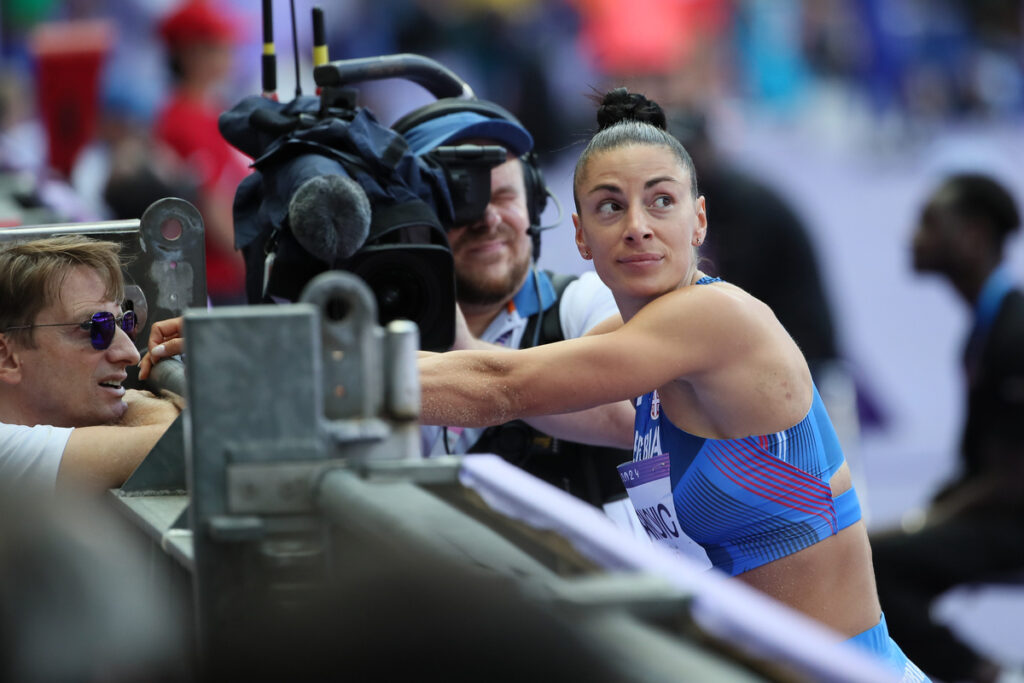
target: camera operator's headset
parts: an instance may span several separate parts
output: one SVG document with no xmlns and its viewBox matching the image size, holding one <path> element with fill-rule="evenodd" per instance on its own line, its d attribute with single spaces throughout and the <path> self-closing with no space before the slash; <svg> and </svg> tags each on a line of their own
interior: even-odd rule
<svg viewBox="0 0 1024 683">
<path fill-rule="evenodd" d="M 450 114 L 468 112 L 494 119 L 505 120 L 519 126 L 525 130 L 520 121 L 511 113 L 497 104 L 485 101 L 456 98 L 442 98 L 407 114 L 393 124 L 391 128 L 402 135 L 427 121 Z M 535 154 L 532 150 L 519 157 L 523 171 L 527 206 L 530 225 L 528 231 L 533 243 L 533 257 L 535 261 L 540 257 L 540 233 L 544 230 L 555 227 L 557 223 L 545 226 L 541 226 L 541 218 L 549 196 L 554 197 L 546 184 Z"/>
</svg>

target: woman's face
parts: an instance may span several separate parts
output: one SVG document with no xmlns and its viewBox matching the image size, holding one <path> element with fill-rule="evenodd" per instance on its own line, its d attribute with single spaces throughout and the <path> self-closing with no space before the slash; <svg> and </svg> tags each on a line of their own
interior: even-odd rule
<svg viewBox="0 0 1024 683">
<path fill-rule="evenodd" d="M 686 284 L 695 269 L 695 247 L 703 241 L 707 226 L 704 198 L 692 196 L 690 174 L 670 149 L 656 145 L 634 145 L 596 153 L 588 162 L 578 182 L 579 214 L 573 216 L 578 247 L 583 258 L 593 258 L 596 271 L 617 297 L 648 300 Z"/>
</svg>

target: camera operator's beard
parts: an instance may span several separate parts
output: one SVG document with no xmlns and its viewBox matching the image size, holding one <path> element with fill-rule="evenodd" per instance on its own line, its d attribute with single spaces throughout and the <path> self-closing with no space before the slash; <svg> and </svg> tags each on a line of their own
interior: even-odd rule
<svg viewBox="0 0 1024 683">
<path fill-rule="evenodd" d="M 523 282 L 530 265 L 530 259 L 527 258 L 511 267 L 506 277 L 496 279 L 492 278 L 468 278 L 456 273 L 456 288 L 458 303 L 463 304 L 482 306 L 503 303 L 514 296 Z"/>
</svg>

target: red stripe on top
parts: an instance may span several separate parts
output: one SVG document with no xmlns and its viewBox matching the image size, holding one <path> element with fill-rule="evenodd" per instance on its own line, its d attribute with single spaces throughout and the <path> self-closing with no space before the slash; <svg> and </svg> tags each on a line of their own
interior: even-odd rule
<svg viewBox="0 0 1024 683">
<path fill-rule="evenodd" d="M 753 493 L 763 499 L 772 501 L 794 510 L 819 517 L 831 527 L 835 525 L 832 523 L 833 511 L 829 506 L 818 501 L 807 502 L 798 498 L 786 495 L 786 490 L 767 487 L 743 478 L 732 469 L 726 468 L 714 460 L 709 460 L 720 472 L 738 486 Z"/>
<path fill-rule="evenodd" d="M 792 509 L 817 516 L 828 524 L 834 534 L 836 530 L 835 514 L 830 489 L 827 498 L 812 495 L 809 498 L 797 491 L 778 483 L 779 479 L 792 479 L 792 477 L 751 477 L 752 472 L 730 459 L 728 454 L 714 449 L 713 453 L 719 457 L 723 465 L 728 466 L 729 471 L 723 468 L 716 459 L 709 458 L 710 462 L 727 478 L 738 486 L 762 498 L 769 499 Z M 788 466 L 788 464 L 770 456 L 766 456 L 773 462 Z"/>
<path fill-rule="evenodd" d="M 783 496 L 774 495 L 773 492 L 764 492 L 742 480 L 735 478 L 730 472 L 723 468 L 713 458 L 708 461 L 726 478 L 738 487 L 750 492 L 760 498 L 772 501 L 792 509 L 821 518 L 830 528 L 833 526 L 831 521 L 826 515 L 819 511 L 803 507 L 799 504 L 787 501 Z"/>
<path fill-rule="evenodd" d="M 795 480 L 796 484 L 812 489 L 817 489 L 831 497 L 831 490 L 829 486 L 818 478 L 782 460 L 765 449 L 750 448 L 746 440 L 737 439 L 720 443 L 736 444 L 742 452 L 755 458 L 765 465 L 767 470 L 776 472 L 781 478 Z"/>
<path fill-rule="evenodd" d="M 821 516 L 827 521 L 833 534 L 837 532 L 837 526 L 831 489 L 818 480 L 807 475 L 793 466 L 770 455 L 746 448 L 740 448 L 743 453 L 768 466 L 768 471 L 759 471 L 755 469 L 745 469 L 740 461 L 736 464 L 748 477 L 747 482 L 758 481 L 766 487 L 781 487 L 784 492 L 791 493 L 791 496 L 780 495 L 783 500 L 791 500 L 795 498 L 812 506 L 807 512 Z M 795 480 L 799 483 L 801 480 L 810 479 L 811 487 L 796 491 L 778 483 L 779 480 Z M 736 442 L 738 446 L 746 446 L 741 442 Z M 752 462 L 752 466 L 756 467 L 757 462 Z"/>
<path fill-rule="evenodd" d="M 787 500 L 784 496 L 776 495 L 771 492 L 763 492 L 756 487 L 733 477 L 729 472 L 725 470 L 713 459 L 708 460 L 724 477 L 739 487 L 763 499 L 772 501 L 794 510 L 818 517 L 828 526 L 833 535 L 837 532 L 837 524 L 834 519 L 834 510 L 829 510 L 825 512 L 808 508 Z"/>
<path fill-rule="evenodd" d="M 800 499 L 816 503 L 831 498 L 830 491 L 821 486 L 818 480 L 808 482 L 786 470 L 787 464 L 769 455 L 766 455 L 739 442 L 734 442 L 738 448 L 731 450 L 723 446 L 723 450 L 710 449 L 721 457 L 729 458 L 746 479 L 764 486 L 773 487 L 788 492 Z"/>
</svg>

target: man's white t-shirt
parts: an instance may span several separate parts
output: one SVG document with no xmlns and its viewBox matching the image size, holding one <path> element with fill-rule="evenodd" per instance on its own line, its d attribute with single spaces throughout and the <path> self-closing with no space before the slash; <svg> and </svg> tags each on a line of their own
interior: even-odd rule
<svg viewBox="0 0 1024 683">
<path fill-rule="evenodd" d="M 73 429 L 43 425 L 30 426 L 8 424 L 0 422 L 0 484 L 11 484 L 39 486 L 52 491 L 56 483 L 57 474 L 66 445 Z"/>
</svg>

